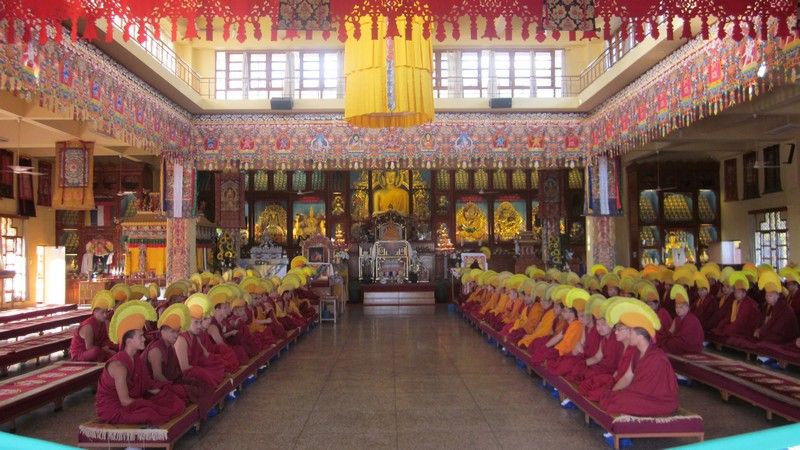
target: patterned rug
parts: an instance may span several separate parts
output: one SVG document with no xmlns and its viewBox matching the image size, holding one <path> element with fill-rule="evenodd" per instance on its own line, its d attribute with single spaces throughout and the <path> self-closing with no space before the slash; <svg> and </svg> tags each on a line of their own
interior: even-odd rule
<svg viewBox="0 0 800 450">
<path fill-rule="evenodd" d="M 708 353 L 700 354 L 686 355 L 680 356 L 670 355 L 670 358 L 683 359 L 691 363 L 703 366 L 707 369 L 729 380 L 734 381 L 773 398 L 777 398 L 800 409 L 800 379 L 784 375 L 743 362 Z"/>
<path fill-rule="evenodd" d="M 38 370 L 5 380 L 0 382 L 0 408 L 4 408 L 25 397 L 33 396 L 53 387 L 57 384 L 62 384 L 94 372 L 101 372 L 103 364 L 66 361 L 58 362 Z"/>
</svg>

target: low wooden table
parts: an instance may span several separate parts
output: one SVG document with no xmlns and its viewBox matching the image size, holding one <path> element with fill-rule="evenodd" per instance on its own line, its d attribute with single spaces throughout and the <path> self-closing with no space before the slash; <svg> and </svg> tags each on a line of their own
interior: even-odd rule
<svg viewBox="0 0 800 450">
<path fill-rule="evenodd" d="M 361 285 L 363 296 L 363 305 L 368 306 L 372 305 L 389 306 L 412 305 L 431 305 L 435 304 L 435 295 L 436 285 L 432 283 L 405 283 L 401 284 L 367 284 Z"/>
</svg>

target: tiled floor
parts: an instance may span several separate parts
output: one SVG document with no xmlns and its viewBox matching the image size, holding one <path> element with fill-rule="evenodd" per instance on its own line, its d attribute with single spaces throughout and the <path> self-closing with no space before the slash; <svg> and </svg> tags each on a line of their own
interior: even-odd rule
<svg viewBox="0 0 800 450">
<path fill-rule="evenodd" d="M 220 414 L 205 425 L 200 433 L 186 436 L 179 443 L 178 448 L 236 449 L 293 448 L 436 448 L 513 448 L 569 449 L 604 448 L 600 429 L 585 426 L 580 412 L 564 410 L 538 386 L 537 380 L 516 368 L 512 359 L 504 357 L 459 317 L 448 313 L 446 307 L 410 309 L 397 313 L 382 311 L 380 315 L 355 305 L 336 326 L 324 324 L 305 337 Z M 761 411 L 734 399 L 725 404 L 716 392 L 703 387 L 681 387 L 681 405 L 704 416 L 707 438 L 737 434 L 785 423 L 778 418 L 768 423 Z M 77 425 L 93 415 L 93 395 L 88 390 L 69 397 L 63 411 L 55 414 L 48 408 L 19 420 L 18 433 L 75 445 Z M 684 440 L 636 440 L 635 449 L 660 448 L 692 442 Z"/>
</svg>

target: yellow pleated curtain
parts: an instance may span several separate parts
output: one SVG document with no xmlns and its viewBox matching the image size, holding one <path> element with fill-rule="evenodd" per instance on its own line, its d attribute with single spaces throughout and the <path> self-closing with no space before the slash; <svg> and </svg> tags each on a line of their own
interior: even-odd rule
<svg viewBox="0 0 800 450">
<path fill-rule="evenodd" d="M 360 19 L 361 39 L 349 38 L 345 44 L 344 58 L 345 88 L 345 120 L 353 126 L 368 128 L 410 127 L 432 122 L 434 115 L 432 78 L 432 42 L 422 36 L 422 18 L 413 17 L 411 40 L 401 36 L 386 40 L 387 18 L 378 18 L 378 39 L 372 40 L 372 19 L 367 16 Z M 387 57 L 389 46 L 394 50 L 393 71 L 390 75 Z M 407 19 L 401 17 L 396 19 L 397 29 L 404 33 Z M 348 26 L 348 35 L 353 36 L 353 25 Z M 390 93 L 389 82 L 394 86 L 394 96 Z"/>
<path fill-rule="evenodd" d="M 152 271 L 159 277 L 164 276 L 166 272 L 166 248 L 162 245 L 160 246 L 150 246 L 146 247 L 147 271 Z M 140 251 L 138 247 L 135 245 L 128 251 L 125 263 L 124 272 L 126 276 L 130 276 L 138 271 Z"/>
</svg>

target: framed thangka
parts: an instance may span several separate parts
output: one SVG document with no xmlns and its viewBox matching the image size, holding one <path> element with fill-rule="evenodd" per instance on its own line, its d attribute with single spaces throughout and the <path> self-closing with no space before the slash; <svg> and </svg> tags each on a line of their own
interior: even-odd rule
<svg viewBox="0 0 800 450">
<path fill-rule="evenodd" d="M 304 197 L 294 201 L 292 206 L 293 218 L 293 238 L 298 241 L 306 239 L 318 233 L 324 236 L 326 235 L 325 220 L 325 203 L 323 199 L 316 197 Z"/>
<path fill-rule="evenodd" d="M 476 242 L 481 243 L 488 240 L 489 233 L 488 222 L 488 210 L 487 203 L 482 197 L 476 196 L 467 196 L 459 198 L 456 202 L 456 211 L 455 215 L 456 233 L 456 239 L 460 244 Z"/>
<path fill-rule="evenodd" d="M 494 202 L 494 235 L 496 242 L 513 240 L 520 232 L 527 230 L 527 214 L 524 200 L 518 196 L 502 196 L 496 198 Z"/>
<path fill-rule="evenodd" d="M 350 212 L 352 221 L 357 222 L 365 220 L 369 217 L 369 197 L 368 197 L 370 185 L 369 180 L 369 173 L 366 171 L 350 171 L 350 178 L 351 191 L 350 200 Z"/>
<path fill-rule="evenodd" d="M 271 240 L 277 244 L 285 245 L 287 242 L 288 216 L 286 206 L 286 202 L 268 201 L 256 201 L 255 206 L 255 223 L 254 238 L 256 242 L 261 242 L 265 234 Z"/>
<path fill-rule="evenodd" d="M 413 217 L 419 221 L 426 221 L 430 219 L 431 215 L 431 196 L 430 192 L 431 182 L 431 175 L 430 171 L 424 170 L 413 170 L 412 175 L 413 201 Z"/>
</svg>

